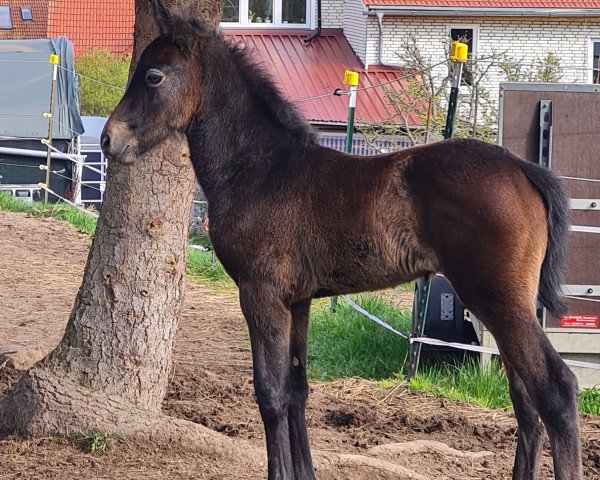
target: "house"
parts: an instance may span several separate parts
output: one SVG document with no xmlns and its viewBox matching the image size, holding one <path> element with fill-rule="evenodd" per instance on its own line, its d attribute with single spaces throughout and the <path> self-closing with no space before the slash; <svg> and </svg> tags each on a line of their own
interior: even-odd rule
<svg viewBox="0 0 600 480">
<path fill-rule="evenodd" d="M 346 0 L 343 6 L 342 28 L 350 44 L 367 68 L 377 64 L 403 66 L 397 54 L 408 39 L 414 39 L 421 52 L 433 65 L 447 56 L 449 39 L 463 39 L 469 43 L 472 58 L 477 60 L 481 65 L 490 67 L 483 84 L 494 98 L 498 98 L 499 82 L 508 80 L 501 68 L 502 60 L 511 59 L 521 64 L 523 70 L 536 70 L 541 60 L 552 54 L 561 65 L 557 70 L 561 82 L 600 82 L 600 1 L 596 0 Z M 439 67 L 436 72 L 443 73 L 445 67 Z"/>
</svg>

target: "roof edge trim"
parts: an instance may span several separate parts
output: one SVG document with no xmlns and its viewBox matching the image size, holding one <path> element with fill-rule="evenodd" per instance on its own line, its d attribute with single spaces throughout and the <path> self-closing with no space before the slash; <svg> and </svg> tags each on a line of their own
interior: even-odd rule
<svg viewBox="0 0 600 480">
<path fill-rule="evenodd" d="M 494 16 L 535 17 L 600 17 L 600 9 L 535 8 L 499 8 L 477 7 L 423 7 L 405 6 L 377 5 L 366 5 L 365 14 L 374 14 L 380 12 L 390 15 L 413 16 Z"/>
</svg>

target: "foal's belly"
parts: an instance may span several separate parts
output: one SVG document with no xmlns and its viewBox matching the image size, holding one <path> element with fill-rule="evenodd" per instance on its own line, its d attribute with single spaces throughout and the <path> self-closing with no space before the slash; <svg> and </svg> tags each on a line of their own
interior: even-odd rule
<svg viewBox="0 0 600 480">
<path fill-rule="evenodd" d="M 314 294 L 315 298 L 328 296 L 386 289 L 395 287 L 413 280 L 426 273 L 423 269 L 409 270 L 402 268 L 401 262 L 391 258 L 382 256 L 372 256 L 367 258 L 350 258 L 345 261 L 336 263 L 318 279 L 316 292 Z"/>
</svg>

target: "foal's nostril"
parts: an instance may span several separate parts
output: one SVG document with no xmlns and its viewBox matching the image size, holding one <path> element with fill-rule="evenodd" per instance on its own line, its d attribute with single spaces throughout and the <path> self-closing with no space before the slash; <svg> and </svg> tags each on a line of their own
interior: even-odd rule
<svg viewBox="0 0 600 480">
<path fill-rule="evenodd" d="M 104 152 L 107 153 L 110 145 L 110 137 L 108 133 L 106 132 L 104 132 L 101 137 L 101 147 Z"/>
</svg>

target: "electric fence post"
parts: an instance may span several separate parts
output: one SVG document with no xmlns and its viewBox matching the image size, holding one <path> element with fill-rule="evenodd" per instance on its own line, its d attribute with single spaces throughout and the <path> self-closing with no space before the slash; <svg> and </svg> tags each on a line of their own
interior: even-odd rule
<svg viewBox="0 0 600 480">
<path fill-rule="evenodd" d="M 359 82 L 359 73 L 346 69 L 344 73 L 344 78 L 343 83 L 350 87 L 349 91 L 344 93 L 349 97 L 347 128 L 344 151 L 347 153 L 352 153 L 352 144 L 354 128 L 354 123 L 357 93 L 357 89 Z M 337 296 L 331 297 L 330 311 L 335 314 L 337 307 Z M 340 94 L 337 90 L 336 94 Z"/>
<path fill-rule="evenodd" d="M 452 43 L 450 57 L 452 68 L 452 78 L 446 125 L 444 131 L 444 139 L 452 138 L 454 126 L 455 116 L 462 77 L 464 64 L 468 61 L 468 45 L 464 43 L 456 41 Z"/>
<path fill-rule="evenodd" d="M 44 199 L 45 203 L 48 203 L 48 190 L 50 187 L 51 159 L 52 152 L 51 148 L 53 139 L 54 121 L 55 108 L 56 88 L 58 71 L 59 55 L 51 54 L 49 58 L 49 63 L 53 65 L 50 105 L 50 111 L 44 113 L 44 117 L 49 119 L 48 139 L 42 142 L 47 145 L 47 155 L 45 183 L 45 189 Z"/>
<path fill-rule="evenodd" d="M 450 59 L 452 70 L 452 77 L 446 124 L 444 131 L 444 139 L 448 139 L 452 137 L 458 100 L 462 78 L 463 68 L 468 59 L 468 44 L 456 41 L 451 44 Z M 419 337 L 423 336 L 425 327 L 431 282 L 430 278 L 421 278 L 416 281 L 415 298 L 413 309 L 413 320 L 412 337 Z M 413 378 L 417 373 L 421 354 L 422 344 L 418 342 L 412 342 L 410 345 L 408 378 Z"/>
</svg>

